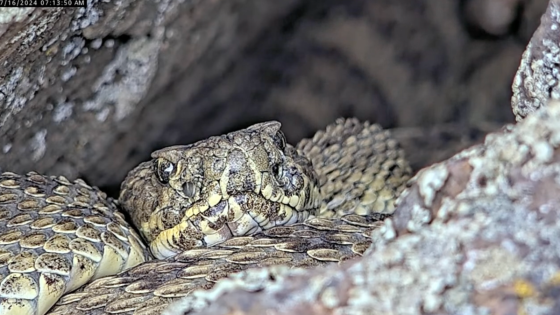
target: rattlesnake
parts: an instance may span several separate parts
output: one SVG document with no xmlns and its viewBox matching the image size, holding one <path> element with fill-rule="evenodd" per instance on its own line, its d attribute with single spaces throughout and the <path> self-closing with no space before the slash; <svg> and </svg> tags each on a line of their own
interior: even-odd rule
<svg viewBox="0 0 560 315">
<path fill-rule="evenodd" d="M 287 144 L 278 122 L 266 122 L 220 136 L 209 138 L 190 145 L 170 147 L 154 152 L 150 161 L 141 164 L 130 172 L 122 184 L 118 202 L 108 197 L 103 192 L 79 179 L 71 182 L 65 178 L 30 173 L 24 176 L 5 171 L 0 177 L 0 314 L 159 314 L 172 302 L 198 289 L 209 289 L 218 280 L 232 273 L 256 266 L 285 265 L 303 267 L 344 261 L 363 254 L 370 244 L 369 233 L 394 210 L 393 200 L 403 190 L 411 172 L 402 150 L 385 129 L 353 119 L 340 119 L 310 139 L 304 139 L 295 147 Z M 140 233 L 128 223 L 129 218 Z"/>
</svg>

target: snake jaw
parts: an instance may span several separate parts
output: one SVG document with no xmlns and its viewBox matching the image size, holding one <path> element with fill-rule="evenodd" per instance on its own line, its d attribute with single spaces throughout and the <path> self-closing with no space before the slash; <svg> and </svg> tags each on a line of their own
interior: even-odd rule
<svg viewBox="0 0 560 315">
<path fill-rule="evenodd" d="M 267 122 L 221 136 L 211 138 L 186 146 L 174 146 L 157 151 L 152 154 L 153 161 L 141 165 L 129 173 L 121 188 L 120 202 L 144 235 L 156 257 L 172 256 L 179 252 L 201 246 L 212 246 L 235 236 L 241 236 L 278 226 L 300 222 L 318 211 L 322 201 L 316 175 L 309 161 L 292 146 L 287 144 L 278 122 Z"/>
<path fill-rule="evenodd" d="M 154 240 L 150 242 L 150 251 L 157 259 L 162 259 L 176 255 L 179 251 L 202 247 L 206 244 L 201 239 L 203 238 L 203 234 L 188 221 L 183 221 L 171 228 L 165 230 L 158 234 Z"/>
</svg>

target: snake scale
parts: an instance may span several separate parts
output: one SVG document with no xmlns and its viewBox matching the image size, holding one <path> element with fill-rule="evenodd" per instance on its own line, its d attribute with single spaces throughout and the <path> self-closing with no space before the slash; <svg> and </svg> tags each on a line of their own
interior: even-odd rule
<svg viewBox="0 0 560 315">
<path fill-rule="evenodd" d="M 304 139 L 295 147 L 287 143 L 278 122 L 273 121 L 256 124 L 247 128 L 187 145 L 164 148 L 153 153 L 150 161 L 142 163 L 130 172 L 122 184 L 119 199 L 115 200 L 79 179 L 71 182 L 66 178 L 29 173 L 24 176 L 4 171 L 0 176 L 0 314 L 159 314 L 172 302 L 199 289 L 210 289 L 218 279 L 248 268 L 285 264 L 296 267 L 309 267 L 346 260 L 362 255 L 371 243 L 369 233 L 394 211 L 393 202 L 411 176 L 411 170 L 397 142 L 381 127 L 353 119 L 339 119 L 310 139 Z"/>
</svg>

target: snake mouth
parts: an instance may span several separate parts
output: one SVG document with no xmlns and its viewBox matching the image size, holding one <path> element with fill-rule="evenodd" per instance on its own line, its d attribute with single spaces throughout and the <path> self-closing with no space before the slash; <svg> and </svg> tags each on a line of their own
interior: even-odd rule
<svg viewBox="0 0 560 315">
<path fill-rule="evenodd" d="M 169 228 L 161 231 L 150 243 L 151 252 L 158 258 L 165 258 L 187 250 L 213 246 L 224 242 L 234 237 L 254 234 L 278 226 L 289 225 L 304 221 L 316 212 L 317 207 L 301 209 L 298 210 L 290 205 L 277 201 L 273 201 L 265 198 L 260 194 L 251 192 L 235 195 L 221 201 L 203 211 L 194 206 L 182 211 L 185 215 L 181 221 Z M 162 209 L 163 212 L 169 213 L 173 209 Z"/>
<path fill-rule="evenodd" d="M 311 216 L 316 214 L 319 209 L 319 198 L 318 191 L 311 193 L 307 190 L 302 190 L 297 198 L 275 195 L 265 198 L 269 195 L 253 191 L 239 193 L 222 198 L 212 206 L 208 205 L 207 199 L 202 202 L 194 202 L 181 210 L 167 207 L 159 210 L 160 214 L 153 217 L 163 218 L 168 215 L 167 221 L 169 224 L 169 213 L 175 213 L 175 223 L 160 231 L 150 243 L 152 254 L 158 258 L 163 258 L 175 255 L 186 250 L 209 247 L 222 243 L 234 237 L 250 235 L 278 226 L 283 226 L 303 222 Z M 181 219 L 177 215 L 182 212 Z"/>
<path fill-rule="evenodd" d="M 208 247 L 222 242 L 233 237 L 247 235 L 263 231 L 276 226 L 288 225 L 304 221 L 310 216 L 315 213 L 316 208 L 304 209 L 296 209 L 292 205 L 264 198 L 263 196 L 255 193 L 247 193 L 234 196 L 231 196 L 226 200 L 221 201 L 216 205 L 203 212 L 188 217 L 188 221 L 199 228 L 204 235 L 204 240 Z"/>
</svg>

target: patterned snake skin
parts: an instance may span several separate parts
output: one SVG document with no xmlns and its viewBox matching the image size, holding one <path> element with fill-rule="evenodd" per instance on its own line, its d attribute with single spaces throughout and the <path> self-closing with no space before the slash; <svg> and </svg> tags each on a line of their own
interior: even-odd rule
<svg viewBox="0 0 560 315">
<path fill-rule="evenodd" d="M 362 255 L 371 243 L 369 235 L 394 209 L 393 202 L 410 176 L 410 169 L 397 143 L 381 127 L 351 119 L 340 119 L 310 139 L 302 140 L 296 148 L 286 143 L 278 122 L 267 122 L 221 136 L 211 138 L 189 145 L 166 148 L 152 153 L 152 160 L 141 164 L 129 173 L 122 185 L 118 203 L 126 215 L 120 214 L 118 204 L 80 179 L 72 183 L 62 177 L 48 177 L 33 173 L 23 176 L 4 172 L 0 178 L 0 314 L 160 314 L 172 302 L 199 289 L 209 289 L 219 279 L 248 268 L 283 264 L 296 267 L 308 267 L 347 260 Z M 128 218 L 140 232 L 141 238 L 128 222 Z"/>
</svg>

